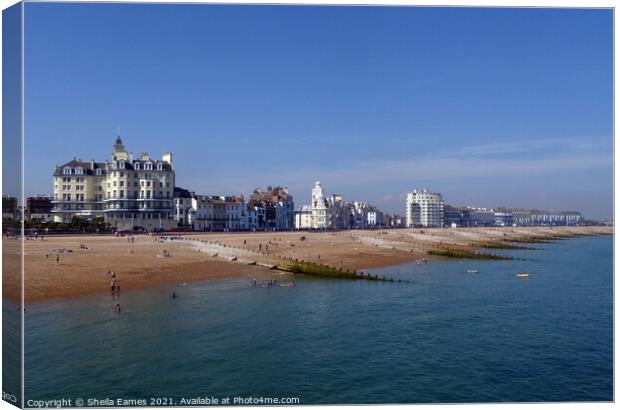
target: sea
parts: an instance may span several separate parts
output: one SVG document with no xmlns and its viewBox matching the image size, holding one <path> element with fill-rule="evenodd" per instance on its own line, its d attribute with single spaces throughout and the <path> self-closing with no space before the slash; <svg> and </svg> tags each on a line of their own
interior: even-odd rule
<svg viewBox="0 0 620 410">
<path fill-rule="evenodd" d="M 107 400 L 146 400 L 148 404 L 179 405 L 200 399 L 246 399 L 245 403 L 261 404 L 293 399 L 302 404 L 439 403 L 613 401 L 613 236 L 592 236 L 530 245 L 536 249 L 501 251 L 515 260 L 441 260 L 419 265 L 411 263 L 371 270 L 409 282 L 372 282 L 295 276 L 295 287 L 275 287 L 249 286 L 248 280 L 224 280 L 160 286 L 122 294 L 118 301 L 108 294 L 30 304 L 27 308 L 25 327 L 25 400 L 71 399 L 100 404 Z M 114 313 L 114 303 L 121 303 L 122 314 Z M 516 273 L 530 273 L 529 278 L 518 278 Z"/>
</svg>

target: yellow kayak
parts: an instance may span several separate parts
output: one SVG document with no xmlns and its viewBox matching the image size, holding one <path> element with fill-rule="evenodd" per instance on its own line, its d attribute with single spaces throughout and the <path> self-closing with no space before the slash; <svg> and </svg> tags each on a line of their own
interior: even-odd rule
<svg viewBox="0 0 620 410">
<path fill-rule="evenodd" d="M 520 273 L 516 275 L 517 277 L 522 278 L 528 278 L 530 275 L 527 273 Z"/>
</svg>

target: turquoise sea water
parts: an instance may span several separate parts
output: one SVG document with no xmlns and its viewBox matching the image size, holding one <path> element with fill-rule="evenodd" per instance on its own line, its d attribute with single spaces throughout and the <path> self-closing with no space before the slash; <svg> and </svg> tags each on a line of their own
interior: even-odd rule
<svg viewBox="0 0 620 410">
<path fill-rule="evenodd" d="M 386 403 L 487 402 L 612 400 L 613 237 L 599 236 L 557 241 L 551 244 L 534 245 L 540 250 L 510 251 L 519 261 L 436 261 L 420 266 L 408 264 L 377 270 L 414 283 L 383 283 L 297 277 L 296 288 L 250 288 L 246 281 L 222 281 L 160 287 L 122 294 L 123 314 L 115 315 L 111 295 L 32 304 L 26 314 L 26 399 L 83 398 L 134 398 L 171 397 L 177 403 L 181 397 L 212 396 L 299 397 L 302 404 L 325 403 Z M 527 280 L 515 277 L 518 271 L 532 274 Z M 480 270 L 477 274 L 465 273 L 470 267 Z M 173 289 L 179 297 L 170 300 Z"/>
</svg>

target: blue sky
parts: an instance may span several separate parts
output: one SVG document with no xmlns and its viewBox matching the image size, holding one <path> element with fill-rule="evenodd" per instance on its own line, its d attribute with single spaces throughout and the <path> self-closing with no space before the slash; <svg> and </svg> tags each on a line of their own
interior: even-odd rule
<svg viewBox="0 0 620 410">
<path fill-rule="evenodd" d="M 178 185 L 206 194 L 248 194 L 255 186 L 288 185 L 298 205 L 308 202 L 313 181 L 321 180 L 327 192 L 373 203 L 387 211 L 403 213 L 405 192 L 423 186 L 442 193 L 447 203 L 458 205 L 568 208 L 582 211 L 587 217 L 608 218 L 612 217 L 612 134 L 612 11 L 600 9 L 533 9 L 263 6 L 27 3 L 25 11 L 25 81 L 26 193 L 50 192 L 53 167 L 76 157 L 86 159 L 107 159 L 119 125 L 126 146 L 136 154 L 145 151 L 157 156 L 168 150 L 173 152 Z"/>
</svg>

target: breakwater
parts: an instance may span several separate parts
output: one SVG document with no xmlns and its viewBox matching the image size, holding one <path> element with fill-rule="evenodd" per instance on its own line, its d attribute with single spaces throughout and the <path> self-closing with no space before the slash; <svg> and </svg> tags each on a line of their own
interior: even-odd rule
<svg viewBox="0 0 620 410">
<path fill-rule="evenodd" d="M 351 270 L 328 265 L 266 252 L 256 251 L 240 247 L 218 243 L 219 242 L 198 239 L 194 239 L 187 237 L 181 237 L 180 240 L 190 242 L 195 246 L 198 251 L 207 253 L 211 257 L 225 258 L 229 261 L 262 266 L 270 269 L 279 270 L 296 274 L 302 274 L 339 279 L 364 280 L 386 282 L 407 282 L 400 279 L 396 279 L 383 275 L 372 274 L 367 272 Z"/>
</svg>

